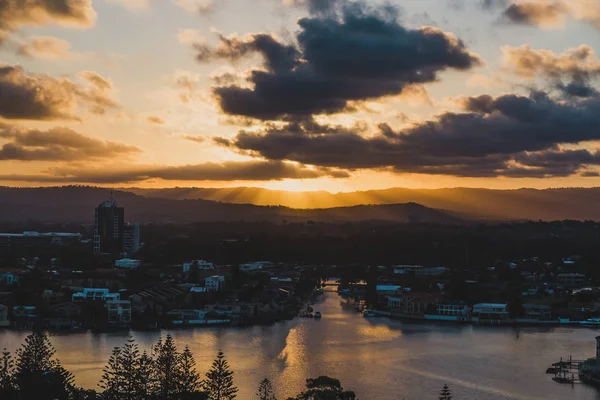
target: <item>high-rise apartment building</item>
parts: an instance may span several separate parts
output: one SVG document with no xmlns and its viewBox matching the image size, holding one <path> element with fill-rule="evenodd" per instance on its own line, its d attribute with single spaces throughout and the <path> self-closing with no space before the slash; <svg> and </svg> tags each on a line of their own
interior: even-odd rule
<svg viewBox="0 0 600 400">
<path fill-rule="evenodd" d="M 140 228 L 139 224 L 135 223 L 127 223 L 124 227 L 124 252 L 129 256 L 136 254 L 140 248 Z"/>
<path fill-rule="evenodd" d="M 116 257 L 121 255 L 124 251 L 124 207 L 118 207 L 116 202 L 113 198 L 111 193 L 111 199 L 100 204 L 95 210 L 94 239 L 94 254 L 108 254 Z"/>
</svg>

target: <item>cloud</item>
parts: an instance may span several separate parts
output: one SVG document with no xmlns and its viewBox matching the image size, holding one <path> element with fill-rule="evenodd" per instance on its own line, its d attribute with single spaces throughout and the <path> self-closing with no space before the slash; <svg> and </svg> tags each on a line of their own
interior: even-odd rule
<svg viewBox="0 0 600 400">
<path fill-rule="evenodd" d="M 165 124 L 165 121 L 161 118 L 157 116 L 152 115 L 147 117 L 147 121 L 152 124 L 163 125 Z"/>
<path fill-rule="evenodd" d="M 309 168 L 295 164 L 276 161 L 268 161 L 257 160 L 251 161 L 213 163 L 179 166 L 133 166 L 115 170 L 104 168 L 100 169 L 54 168 L 46 175 L 30 175 L 12 174 L 0 175 L 0 180 L 48 183 L 67 183 L 71 182 L 100 184 L 140 182 L 152 179 L 183 181 L 267 181 L 289 179 L 313 179 L 325 177 L 342 178 L 350 177 L 346 172 L 320 168 Z"/>
<path fill-rule="evenodd" d="M 546 27 L 563 27 L 565 18 L 569 12 L 569 9 L 563 2 L 558 2 L 540 3 L 516 3 L 510 4 L 503 14 L 507 19 L 514 23 L 526 25 L 532 25 Z"/>
<path fill-rule="evenodd" d="M 526 45 L 515 48 L 508 46 L 503 47 L 505 67 L 520 77 L 532 80 L 543 78 L 551 81 L 554 87 L 569 97 L 586 97 L 595 96 L 597 92 L 591 85 L 594 80 L 600 76 L 600 61 L 595 56 L 594 51 L 590 46 L 584 45 L 570 49 L 561 54 L 557 54 L 549 50 L 535 50 Z"/>
<path fill-rule="evenodd" d="M 123 156 L 139 152 L 138 148 L 114 142 L 105 141 L 87 136 L 65 127 L 57 127 L 47 130 L 25 129 L 9 125 L 3 124 L 0 127 L 0 139 L 7 141 L 0 148 L 0 160 L 41 161 L 78 161 L 111 158 Z"/>
<path fill-rule="evenodd" d="M 284 0 L 284 4 L 287 4 L 293 6 L 297 6 L 306 7 L 311 15 L 330 15 L 334 14 L 339 7 L 343 4 L 349 3 L 345 0 Z"/>
<path fill-rule="evenodd" d="M 54 60 L 71 58 L 73 55 L 70 43 L 67 41 L 53 37 L 37 36 L 32 38 L 28 43 L 22 44 L 18 47 L 17 52 L 18 55 L 25 57 L 41 59 L 49 59 Z"/>
<path fill-rule="evenodd" d="M 573 153 L 560 147 L 600 140 L 600 97 L 592 97 L 567 100 L 550 97 L 546 92 L 534 92 L 528 97 L 511 94 L 497 97 L 486 95 L 460 99 L 465 112 L 459 113 L 442 113 L 434 119 L 414 123 L 403 129 L 395 130 L 386 124 L 380 124 L 376 132 L 369 134 L 363 126 L 348 127 L 324 125 L 308 122 L 269 123 L 260 132 L 243 130 L 233 139 L 218 138 L 215 143 L 246 155 L 282 161 L 294 161 L 307 165 L 345 169 L 385 169 L 403 173 L 415 173 L 478 177 L 568 176 L 598 162 L 597 154 L 592 158 L 583 153 Z M 538 161 L 543 158 L 548 161 L 544 165 Z M 574 157 L 566 163 L 566 156 Z"/>
<path fill-rule="evenodd" d="M 262 55 L 264 62 L 263 68 L 250 70 L 247 87 L 234 84 L 216 86 L 213 91 L 224 113 L 266 120 L 308 116 L 321 113 L 332 114 L 347 110 L 350 102 L 377 99 L 388 96 L 401 94 L 407 87 L 437 81 L 438 73 L 448 69 L 467 70 L 481 64 L 480 58 L 468 51 L 462 41 L 450 34 L 429 26 L 411 31 L 399 23 L 397 11 L 387 8 L 374 10 L 358 3 L 350 3 L 338 18 L 319 16 L 300 19 L 296 38 L 298 45 L 284 43 L 273 35 L 263 33 L 238 37 L 219 37 L 219 44 L 213 48 L 201 41 L 194 44 L 199 61 L 205 62 L 215 59 L 237 60 L 253 53 Z"/>
<path fill-rule="evenodd" d="M 135 11 L 145 9 L 149 7 L 149 0 L 107 0 L 110 2 L 115 4 L 120 5 L 130 10 Z"/>
<path fill-rule="evenodd" d="M 118 107 L 117 103 L 110 97 L 112 85 L 108 85 L 108 81 L 93 72 L 88 72 L 81 75 L 82 81 L 78 82 L 65 78 L 54 78 L 47 75 L 29 74 L 19 65 L 0 64 L 0 118 L 9 119 L 32 120 L 58 120 L 77 119 L 75 113 L 78 106 L 85 106 L 91 113 L 102 114 L 108 109 Z M 105 82 L 107 86 L 98 86 L 101 80 Z"/>
<path fill-rule="evenodd" d="M 190 136 L 186 135 L 182 137 L 182 138 L 186 140 L 198 143 L 204 143 L 206 140 L 206 138 L 201 136 Z"/>
<path fill-rule="evenodd" d="M 568 18 L 589 23 L 596 28 L 600 30 L 600 3 L 594 0 L 526 0 L 520 1 L 514 0 L 510 1 L 506 0 L 483 0 L 485 9 L 492 9 L 503 8 L 502 19 L 511 23 L 532 26 L 537 26 L 545 28 L 560 28 L 564 27 L 565 20 Z"/>
<path fill-rule="evenodd" d="M 9 32 L 13 32 L 23 26 L 43 26 L 53 24 L 70 27 L 87 28 L 94 25 L 96 17 L 96 13 L 93 8 L 91 0 L 0 0 L 0 41 Z"/>
</svg>

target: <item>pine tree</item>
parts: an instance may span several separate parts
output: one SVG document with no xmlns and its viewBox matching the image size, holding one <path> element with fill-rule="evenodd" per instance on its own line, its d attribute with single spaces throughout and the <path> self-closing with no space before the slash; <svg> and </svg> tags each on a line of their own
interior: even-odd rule
<svg viewBox="0 0 600 400">
<path fill-rule="evenodd" d="M 137 393 L 139 399 L 144 400 L 148 399 L 154 392 L 154 384 L 155 380 L 154 375 L 154 360 L 150 357 L 146 351 L 144 351 L 138 360 L 136 379 L 138 383 L 139 387 Z M 168 400 L 171 398 L 158 397 L 162 400 Z"/>
<path fill-rule="evenodd" d="M 161 398 L 167 400 L 176 399 L 179 392 L 179 385 L 182 373 L 182 369 L 180 364 L 181 356 L 177 351 L 173 338 L 168 334 L 163 342 L 161 337 L 153 349 L 154 363 L 155 394 Z"/>
<path fill-rule="evenodd" d="M 226 360 L 223 352 L 219 350 L 217 357 L 213 362 L 211 370 L 206 374 L 206 378 L 203 382 L 203 386 L 208 395 L 208 400 L 231 400 L 236 398 L 236 394 L 239 390 L 234 386 L 233 379 L 233 374 Z"/>
<path fill-rule="evenodd" d="M 16 389 L 14 375 L 14 362 L 10 353 L 5 347 L 0 357 L 0 399 L 16 399 L 17 394 Z"/>
<path fill-rule="evenodd" d="M 267 379 L 266 378 L 260 383 L 259 387 L 258 392 L 256 396 L 258 397 L 258 400 L 277 400 L 274 391 L 272 383 Z"/>
<path fill-rule="evenodd" d="M 14 376 L 16 385 L 20 394 L 21 398 L 41 400 L 48 399 L 67 399 L 70 393 L 74 390 L 73 381 L 73 376 L 61 366 L 60 361 L 52 358 L 56 352 L 49 339 L 45 334 L 38 332 L 34 332 L 27 337 L 21 348 L 17 350 Z"/>
<path fill-rule="evenodd" d="M 113 350 L 106 366 L 103 370 L 103 374 L 99 385 L 103 390 L 103 398 L 106 400 L 118 400 L 124 386 L 121 361 L 121 355 L 122 351 L 120 347 L 115 347 Z"/>
<path fill-rule="evenodd" d="M 182 394 L 190 394 L 197 393 L 201 386 L 201 380 L 199 375 L 195 368 L 196 364 L 193 355 L 188 346 L 186 346 L 180 358 L 180 371 L 178 392 Z"/>
<path fill-rule="evenodd" d="M 104 389 L 104 398 L 107 400 L 145 400 L 150 392 L 151 360 L 146 354 L 141 355 L 138 346 L 131 337 L 122 348 L 115 348 L 106 366 L 99 386 Z"/>
<path fill-rule="evenodd" d="M 450 400 L 452 399 L 451 392 L 447 384 L 445 384 L 440 394 L 439 400 Z"/>
</svg>

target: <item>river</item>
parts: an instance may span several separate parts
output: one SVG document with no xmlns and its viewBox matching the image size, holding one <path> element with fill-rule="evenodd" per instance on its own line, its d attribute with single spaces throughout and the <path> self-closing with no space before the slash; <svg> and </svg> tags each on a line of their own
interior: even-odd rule
<svg viewBox="0 0 600 400">
<path fill-rule="evenodd" d="M 403 323 L 385 318 L 364 319 L 337 294 L 327 291 L 313 308 L 323 313 L 322 320 L 298 319 L 266 327 L 236 328 L 217 328 L 165 331 L 161 334 L 171 333 L 179 346 L 189 345 L 195 356 L 199 372 L 207 371 L 218 349 L 223 349 L 235 373 L 235 381 L 240 390 L 238 399 L 253 399 L 259 381 L 266 377 L 272 380 L 281 400 L 293 396 L 302 390 L 306 378 L 326 375 L 340 379 L 346 389 L 355 391 L 361 400 L 412 399 L 417 400 L 436 399 L 443 384 L 449 384 L 455 400 L 537 399 L 542 400 L 600 400 L 600 391 L 584 384 L 562 385 L 553 382 L 544 372 L 549 364 L 570 355 L 577 360 L 595 355 L 595 338 L 600 331 L 582 328 L 521 328 L 460 326 L 439 324 Z M 78 334 L 52 335 L 51 340 L 64 367 L 73 373 L 79 386 L 96 389 L 104 366 L 114 346 L 122 345 L 128 338 L 128 333 L 108 334 Z M 0 331 L 0 348 L 17 349 L 27 332 Z M 142 347 L 149 349 L 161 332 L 133 332 L 133 336 Z"/>
</svg>

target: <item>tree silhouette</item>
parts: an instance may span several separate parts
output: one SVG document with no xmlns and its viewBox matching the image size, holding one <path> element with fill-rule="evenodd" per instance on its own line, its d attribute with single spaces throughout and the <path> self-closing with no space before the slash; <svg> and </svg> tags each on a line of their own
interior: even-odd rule
<svg viewBox="0 0 600 400">
<path fill-rule="evenodd" d="M 14 370 L 14 362 L 10 353 L 5 348 L 2 353 L 0 357 L 0 398 L 5 399 L 16 399 L 17 391 L 13 374 Z"/>
<path fill-rule="evenodd" d="M 178 383 L 179 385 L 178 391 L 182 394 L 187 395 L 197 393 L 201 386 L 201 380 L 199 375 L 195 368 L 196 363 L 190 349 L 186 346 L 180 358 L 180 374 Z"/>
<path fill-rule="evenodd" d="M 150 364 L 147 355 L 140 355 L 139 347 L 131 337 L 122 348 L 114 348 L 107 365 L 104 370 L 100 386 L 105 391 L 103 396 L 105 400 L 140 400 L 145 398 L 144 395 L 148 393 L 149 382 L 147 378 L 149 373 L 148 371 L 141 372 L 141 368 L 149 368 Z"/>
<path fill-rule="evenodd" d="M 356 396 L 354 392 L 350 391 L 345 391 L 341 385 L 340 381 L 337 379 L 325 376 L 321 376 L 317 378 L 306 379 L 306 384 L 307 390 L 297 396 L 297 400 L 355 400 Z"/>
<path fill-rule="evenodd" d="M 441 390 L 439 400 L 450 400 L 452 399 L 451 392 L 447 384 L 446 383 L 443 387 L 442 392 Z"/>
<path fill-rule="evenodd" d="M 203 386 L 208 395 L 208 400 L 231 400 L 236 398 L 236 394 L 238 391 L 233 382 L 233 373 L 230 369 L 228 362 L 226 360 L 223 352 L 219 350 L 217 357 L 213 362 L 211 370 L 206 374 L 206 378 L 203 382 Z"/>
<path fill-rule="evenodd" d="M 260 383 L 259 387 L 258 392 L 256 396 L 258 397 L 258 400 L 277 400 L 274 391 L 272 383 L 267 379 L 266 378 Z"/>
<path fill-rule="evenodd" d="M 28 336 L 21 348 L 16 351 L 16 357 L 14 371 L 14 380 L 17 388 L 20 394 L 20 398 L 42 400 L 46 399 L 59 400 L 68 399 L 70 394 L 74 391 L 73 376 L 61 366 L 60 361 L 54 358 L 55 350 L 46 335 L 40 332 L 34 332 Z M 10 358 L 6 361 L 10 364 Z"/>
<path fill-rule="evenodd" d="M 168 334 L 163 342 L 161 337 L 153 350 L 154 358 L 156 393 L 162 399 L 169 400 L 176 399 L 179 392 L 178 384 L 180 380 L 182 373 L 180 365 L 180 354 L 178 354 L 176 346 L 172 337 Z"/>
</svg>

